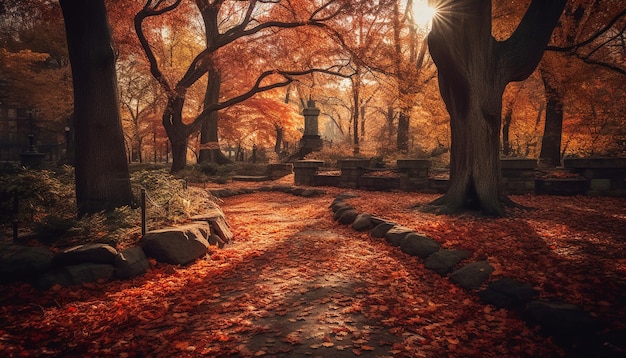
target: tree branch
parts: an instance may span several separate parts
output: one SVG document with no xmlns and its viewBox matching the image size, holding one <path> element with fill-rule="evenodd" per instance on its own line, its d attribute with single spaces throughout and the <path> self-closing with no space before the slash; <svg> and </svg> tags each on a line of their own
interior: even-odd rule
<svg viewBox="0 0 626 358">
<path fill-rule="evenodd" d="M 513 81 L 520 81 L 530 76 L 542 58 L 545 48 L 549 41 L 553 30 L 565 6 L 567 0 L 555 0 L 551 1 L 539 0 L 533 0 L 517 28 L 509 38 L 503 42 L 496 42 L 494 50 L 496 58 L 500 58 L 500 64 L 501 68 L 507 75 L 505 79 L 506 83 Z"/>
<path fill-rule="evenodd" d="M 605 33 L 620 19 L 626 15 L 626 8 L 618 14 L 603 28 L 591 36 L 587 39 L 577 44 L 562 47 L 556 46 L 547 46 L 546 50 L 552 51 L 563 52 L 568 52 L 575 51 L 579 48 L 585 46 L 589 44 L 599 37 Z"/>
<path fill-rule="evenodd" d="M 319 69 L 315 68 L 299 71 L 290 71 L 272 70 L 263 72 L 257 79 L 254 85 L 246 92 L 222 102 L 217 103 L 207 106 L 203 110 L 190 125 L 192 129 L 199 127 L 203 120 L 209 116 L 211 112 L 218 111 L 242 102 L 252 97 L 256 94 L 277 88 L 283 87 L 288 85 L 295 81 L 294 77 L 307 75 L 315 73 L 321 73 L 346 78 L 350 78 L 352 75 L 345 74 L 334 70 L 332 67 L 327 69 Z M 264 85 L 262 84 L 264 80 L 273 75 L 278 75 L 282 76 L 284 80 Z"/>
<path fill-rule="evenodd" d="M 143 24 L 144 20 L 150 17 L 157 16 L 176 9 L 180 4 L 182 0 L 177 0 L 169 6 L 158 9 L 163 0 L 159 0 L 154 7 L 151 8 L 152 0 L 148 0 L 142 9 L 136 15 L 134 19 L 134 27 L 141 45 L 147 57 L 150 64 L 150 71 L 153 76 L 159 83 L 163 87 L 166 92 L 171 93 L 172 89 L 166 78 L 160 69 L 153 51 L 143 31 Z"/>
</svg>

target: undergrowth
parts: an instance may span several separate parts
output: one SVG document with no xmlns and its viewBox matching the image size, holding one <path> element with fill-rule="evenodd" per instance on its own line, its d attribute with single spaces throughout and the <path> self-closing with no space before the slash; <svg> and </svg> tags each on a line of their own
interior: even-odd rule
<svg viewBox="0 0 626 358">
<path fill-rule="evenodd" d="M 17 219 L 20 238 L 33 238 L 46 245 L 64 247 L 93 242 L 103 242 L 121 248 L 132 245 L 141 237 L 141 207 L 120 207 L 111 212 L 102 212 L 78 218 L 76 210 L 74 172 L 73 167 L 65 166 L 47 170 L 32 170 L 16 166 L 5 165 L 0 174 L 0 223 L 6 238 L 12 237 L 12 225 Z M 195 187 L 187 186 L 186 180 L 169 175 L 165 169 L 150 170 L 145 169 L 132 172 L 131 183 L 134 194 L 139 202 L 141 188 L 146 189 L 146 223 L 148 230 L 165 227 L 188 220 L 192 216 L 216 206 L 215 199 L 205 190 Z M 19 201 L 15 212 L 15 197 L 16 193 Z"/>
</svg>

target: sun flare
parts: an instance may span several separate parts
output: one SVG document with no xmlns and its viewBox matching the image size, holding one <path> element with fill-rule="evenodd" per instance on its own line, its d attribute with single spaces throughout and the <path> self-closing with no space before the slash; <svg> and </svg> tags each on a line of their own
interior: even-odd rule
<svg viewBox="0 0 626 358">
<path fill-rule="evenodd" d="M 428 5 L 428 0 L 413 0 L 413 13 L 415 24 L 420 27 L 426 29 L 430 29 L 431 24 L 433 19 L 437 13 L 437 9 Z"/>
</svg>

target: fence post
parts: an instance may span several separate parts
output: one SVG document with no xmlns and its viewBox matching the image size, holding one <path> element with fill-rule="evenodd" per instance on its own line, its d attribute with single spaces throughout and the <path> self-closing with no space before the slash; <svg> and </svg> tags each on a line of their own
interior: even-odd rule
<svg viewBox="0 0 626 358">
<path fill-rule="evenodd" d="M 14 242 L 18 240 L 18 232 L 19 218 L 18 220 L 19 214 L 19 199 L 18 190 L 14 188 L 13 195 L 13 209 L 14 219 L 12 223 L 13 238 Z"/>
<path fill-rule="evenodd" d="M 145 236 L 146 232 L 146 191 L 143 187 L 140 192 L 141 218 L 141 231 L 142 237 Z"/>
</svg>

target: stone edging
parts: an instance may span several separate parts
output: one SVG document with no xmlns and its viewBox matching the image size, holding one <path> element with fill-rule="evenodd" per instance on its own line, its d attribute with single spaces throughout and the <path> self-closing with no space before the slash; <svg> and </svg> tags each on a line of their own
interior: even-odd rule
<svg viewBox="0 0 626 358">
<path fill-rule="evenodd" d="M 350 194 L 339 194 L 329 206 L 333 213 L 333 219 L 343 225 L 350 225 L 354 230 L 362 232 L 370 231 L 370 237 L 384 239 L 388 244 L 400 248 L 404 253 L 421 258 L 426 268 L 432 270 L 464 289 L 477 293 L 483 303 L 519 313 L 522 319 L 531 327 L 540 326 L 542 334 L 553 337 L 556 343 L 568 348 L 574 348 L 580 351 L 596 353 L 598 349 L 611 349 L 606 346 L 620 346 L 605 342 L 610 338 L 601 337 L 600 331 L 605 328 L 603 323 L 586 312 L 580 307 L 570 303 L 537 299 L 538 293 L 530 284 L 518 282 L 506 277 L 490 283 L 484 289 L 480 288 L 494 270 L 486 260 L 472 262 L 462 265 L 463 261 L 471 257 L 471 252 L 463 250 L 442 249 L 436 241 L 424 234 L 398 224 L 364 213 L 360 213 L 345 200 L 356 196 Z"/>
</svg>

